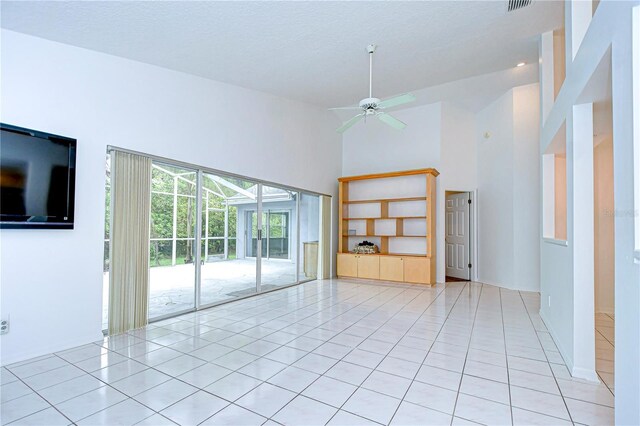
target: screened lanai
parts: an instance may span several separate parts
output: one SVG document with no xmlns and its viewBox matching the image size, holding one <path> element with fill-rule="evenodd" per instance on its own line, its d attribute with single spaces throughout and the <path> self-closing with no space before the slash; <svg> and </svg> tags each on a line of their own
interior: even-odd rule
<svg viewBox="0 0 640 426">
<path fill-rule="evenodd" d="M 149 299 L 149 319 L 158 318 L 202 306 L 213 304 L 294 283 L 303 280 L 316 278 L 319 231 L 319 196 L 263 184 L 246 179 L 209 173 L 153 161 L 152 170 L 149 264 L 150 268 Z M 105 250 L 104 299 L 108 299 L 109 198 L 110 194 L 109 167 L 107 162 L 107 219 L 105 227 Z M 196 232 L 198 210 L 201 214 L 200 232 Z M 198 245 L 200 249 L 198 265 L 196 253 Z M 260 219 L 258 205 L 261 200 Z"/>
</svg>

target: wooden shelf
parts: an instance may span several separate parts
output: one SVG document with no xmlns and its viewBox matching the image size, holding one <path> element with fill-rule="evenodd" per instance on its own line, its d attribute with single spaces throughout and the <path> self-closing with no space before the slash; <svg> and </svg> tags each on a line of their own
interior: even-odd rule
<svg viewBox="0 0 640 426">
<path fill-rule="evenodd" d="M 396 202 L 419 201 L 426 201 L 427 197 L 406 197 L 404 198 L 397 198 L 381 199 L 359 200 L 347 200 L 343 201 L 343 204 L 363 204 L 391 202 Z"/>
<path fill-rule="evenodd" d="M 393 235 L 385 234 L 387 235 L 375 234 L 358 234 L 352 235 L 354 234 L 350 235 L 341 235 L 344 237 L 378 237 L 399 238 L 423 238 L 423 239 L 427 237 L 426 235 Z"/>
<path fill-rule="evenodd" d="M 359 255 L 366 256 L 379 256 L 408 257 L 429 257 L 425 254 L 403 253 L 394 253 L 384 252 L 378 252 L 380 253 L 362 254 Z M 339 253 L 342 254 L 357 254 L 353 252 L 345 252 L 343 253 Z"/>
<path fill-rule="evenodd" d="M 371 217 L 353 218 L 349 218 L 343 217 L 342 220 L 349 220 L 347 221 L 356 220 L 388 220 L 403 219 L 401 220 L 410 219 L 426 219 L 426 216 L 395 216 L 393 217 Z"/>
<path fill-rule="evenodd" d="M 403 171 L 382 173 L 363 175 L 344 177 L 338 179 L 339 182 L 347 182 L 361 180 L 375 179 L 379 179 L 397 177 L 415 175 L 428 174 L 436 177 L 440 174 L 436 169 L 432 168 L 426 168 L 424 169 L 419 169 Z"/>
<path fill-rule="evenodd" d="M 415 283 L 434 284 L 436 268 L 435 217 L 436 213 L 436 178 L 439 173 L 434 168 L 345 177 L 339 179 L 339 192 L 338 251 L 337 268 L 339 276 L 354 276 L 373 279 L 389 279 L 391 271 L 395 278 L 391 280 Z M 376 239 L 380 253 L 359 256 L 350 251 L 356 239 Z M 391 188 L 400 188 L 402 192 L 393 193 Z M 401 197 L 401 195 L 422 195 L 413 197 Z M 397 198 L 384 198 L 390 195 L 398 195 Z M 366 217 L 350 217 L 354 215 L 366 215 Z M 422 254 L 400 252 L 415 251 Z M 357 234 L 347 234 L 350 229 Z M 403 206 L 402 202 L 414 202 Z M 398 177 L 400 181 L 391 181 Z"/>
</svg>

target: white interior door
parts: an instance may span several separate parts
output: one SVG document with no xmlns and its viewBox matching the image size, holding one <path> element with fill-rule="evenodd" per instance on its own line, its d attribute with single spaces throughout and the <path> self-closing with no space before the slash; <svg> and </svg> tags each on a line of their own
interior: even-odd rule
<svg viewBox="0 0 640 426">
<path fill-rule="evenodd" d="M 469 257 L 470 249 L 470 217 L 469 213 L 470 207 L 469 201 L 470 195 L 468 192 L 460 193 L 446 195 L 446 232 L 445 241 L 446 263 L 446 276 L 464 279 L 470 279 Z"/>
</svg>

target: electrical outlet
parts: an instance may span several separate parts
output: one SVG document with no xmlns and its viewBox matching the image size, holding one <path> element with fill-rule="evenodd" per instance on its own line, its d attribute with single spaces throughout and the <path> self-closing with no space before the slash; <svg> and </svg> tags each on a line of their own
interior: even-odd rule
<svg viewBox="0 0 640 426">
<path fill-rule="evenodd" d="M 0 322 L 0 334 L 7 334 L 9 331 L 9 320 L 7 319 L 1 319 Z"/>
<path fill-rule="evenodd" d="M 548 295 L 548 307 L 551 307 L 551 297 L 552 296 Z"/>
</svg>

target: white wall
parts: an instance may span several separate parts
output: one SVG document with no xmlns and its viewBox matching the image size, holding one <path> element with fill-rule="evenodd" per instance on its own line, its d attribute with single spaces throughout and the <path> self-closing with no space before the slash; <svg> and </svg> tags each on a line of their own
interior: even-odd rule
<svg viewBox="0 0 640 426">
<path fill-rule="evenodd" d="M 513 91 L 510 90 L 479 113 L 477 121 L 478 167 L 478 219 L 480 224 L 478 231 L 478 259 L 479 281 L 509 287 L 513 285 L 514 269 L 514 220 L 513 201 L 514 185 L 513 110 L 514 100 Z M 485 132 L 489 137 L 485 139 Z"/>
<path fill-rule="evenodd" d="M 436 224 L 437 238 L 436 242 L 438 252 L 442 256 L 438 259 L 437 270 L 437 282 L 444 282 L 446 273 L 445 242 L 445 191 L 457 191 L 472 192 L 477 189 L 477 144 L 475 138 L 476 115 L 449 102 L 442 102 L 441 133 L 441 160 L 438 170 L 442 173 L 437 179 L 437 220 Z M 474 244 L 474 236 L 472 236 L 470 244 Z M 472 279 L 476 276 L 472 268 Z M 470 263 L 474 264 L 475 260 L 470 258 Z"/>
<path fill-rule="evenodd" d="M 342 170 L 343 176 L 414 169 L 439 166 L 440 158 L 441 124 L 441 103 L 436 103 L 427 105 L 404 109 L 392 112 L 391 114 L 409 125 L 402 131 L 398 131 L 375 119 L 369 119 L 366 123 L 360 122 L 343 134 L 342 163 Z"/>
<path fill-rule="evenodd" d="M 533 207 L 541 204 L 540 184 L 541 180 L 541 166 L 537 159 L 539 154 L 540 118 L 539 83 L 513 88 L 514 100 L 513 120 L 514 126 L 514 138 L 513 142 L 514 150 L 514 178 L 513 182 L 514 188 L 513 208 L 514 212 L 514 246 L 515 250 L 514 267 L 514 284 L 512 288 L 529 291 L 539 291 L 540 281 L 540 242 L 541 228 L 540 217 L 541 211 Z"/>
<path fill-rule="evenodd" d="M 539 203 L 539 164 L 526 158 L 537 158 L 539 133 L 538 86 L 534 84 L 519 87 L 511 90 L 476 115 L 449 102 L 443 102 L 394 111 L 394 115 L 409 124 L 405 130 L 398 132 L 376 121 L 355 126 L 343 135 L 343 175 L 361 174 L 429 167 L 435 167 L 440 173 L 437 179 L 437 281 L 445 282 L 444 219 L 445 190 L 472 191 L 478 189 L 479 269 L 481 281 L 510 288 L 537 291 L 539 278 L 539 213 L 536 208 Z M 480 136 L 487 129 L 493 135 L 487 140 Z M 514 258 L 521 255 L 526 256 L 521 261 Z"/>
<path fill-rule="evenodd" d="M 124 59 L 3 30 L 1 52 L 1 86 L 2 122 L 78 138 L 75 230 L 70 231 L 50 230 L 3 230 L 0 234 L 2 240 L 1 267 L 2 316 L 11 316 L 11 332 L 1 337 L 3 364 L 101 339 L 104 178 L 106 145 L 113 145 L 217 169 L 334 195 L 337 191 L 336 179 L 341 171 L 340 137 L 334 131 L 339 121 L 324 109 Z"/>
<path fill-rule="evenodd" d="M 540 202 L 540 163 L 534 160 L 538 157 L 539 123 L 539 93 L 538 83 L 514 88 L 478 113 L 477 119 L 478 185 L 478 209 L 479 231 L 478 268 L 480 281 L 519 290 L 539 291 L 539 257 L 540 213 L 537 208 Z"/>
</svg>

